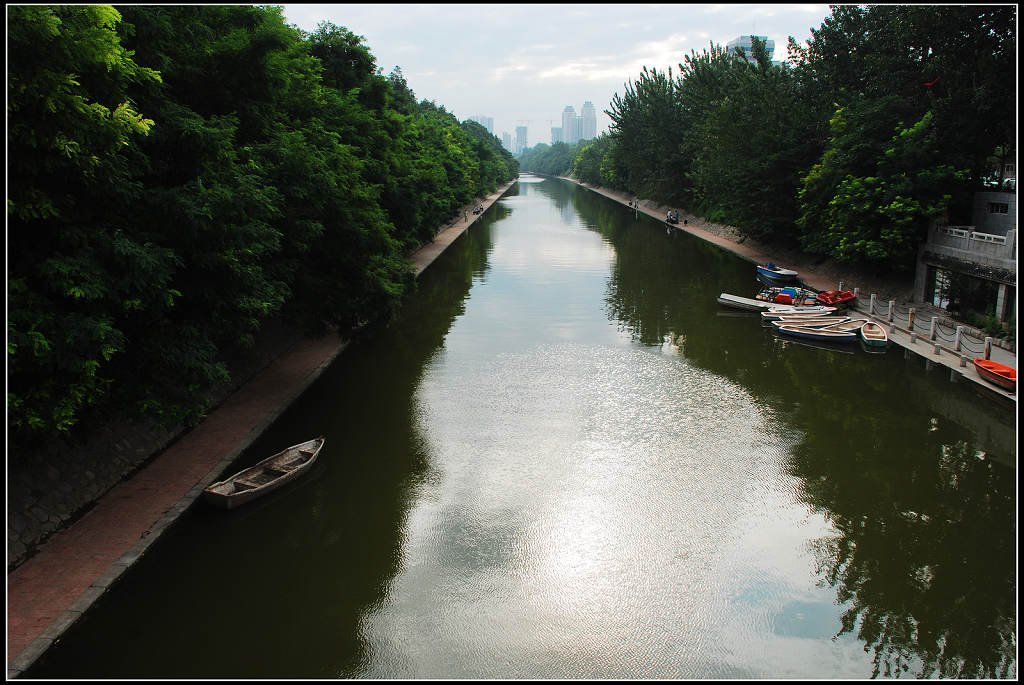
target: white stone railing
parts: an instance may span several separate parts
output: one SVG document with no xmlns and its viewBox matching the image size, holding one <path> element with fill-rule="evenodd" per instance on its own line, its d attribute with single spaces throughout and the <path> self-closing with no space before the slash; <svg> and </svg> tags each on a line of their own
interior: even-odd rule
<svg viewBox="0 0 1024 685">
<path fill-rule="evenodd" d="M 962 258 L 1004 268 L 1015 268 L 1016 257 L 1015 246 L 1016 230 L 1009 230 L 1005 236 L 979 232 L 974 230 L 975 226 L 942 226 L 936 225 L 930 233 L 928 243 L 934 248 L 948 248 L 959 252 Z"/>
</svg>

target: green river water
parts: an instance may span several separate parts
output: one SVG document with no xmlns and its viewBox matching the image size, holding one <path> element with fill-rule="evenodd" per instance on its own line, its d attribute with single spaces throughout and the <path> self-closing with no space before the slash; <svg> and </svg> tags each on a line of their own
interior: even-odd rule
<svg viewBox="0 0 1024 685">
<path fill-rule="evenodd" d="M 897 347 L 875 354 L 855 345 L 822 348 L 781 340 L 755 315 L 719 307 L 719 292 L 754 295 L 754 265 L 569 182 L 524 177 L 428 269 L 397 322 L 366 329 L 231 470 L 322 433 L 327 443 L 311 473 L 278 492 L 229 512 L 196 503 L 25 676 L 31 678 L 372 678 L 560 679 L 719 678 L 1016 677 L 1016 412 Z"/>
</svg>

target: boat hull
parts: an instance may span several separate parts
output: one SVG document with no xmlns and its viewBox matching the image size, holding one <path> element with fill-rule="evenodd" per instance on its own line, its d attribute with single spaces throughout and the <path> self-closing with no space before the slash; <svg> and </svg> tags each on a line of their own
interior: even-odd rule
<svg viewBox="0 0 1024 685">
<path fill-rule="evenodd" d="M 888 338 L 887 334 L 882 326 L 870 322 L 863 325 L 860 331 L 862 341 L 867 345 L 878 347 L 884 347 L 888 345 Z"/>
<path fill-rule="evenodd" d="M 747 311 L 767 311 L 773 304 L 762 300 L 746 298 L 725 293 L 721 293 L 717 299 L 719 304 L 730 307 Z"/>
<path fill-rule="evenodd" d="M 1011 392 L 1015 392 L 1016 384 L 1016 369 L 993 361 L 980 358 L 975 358 L 973 361 L 977 373 L 984 379 Z"/>
<path fill-rule="evenodd" d="M 855 331 L 829 331 L 818 328 L 807 328 L 799 326 L 786 325 L 776 327 L 780 334 L 805 340 L 810 340 L 820 342 L 855 342 L 858 338 L 858 333 Z"/>
<path fill-rule="evenodd" d="M 772 305 L 762 312 L 762 318 L 769 320 L 776 320 L 783 317 L 798 316 L 804 316 L 816 318 L 829 315 L 836 311 L 835 307 L 820 305 L 798 306 L 784 306 Z"/>
<path fill-rule="evenodd" d="M 835 290 L 821 292 L 816 294 L 816 299 L 820 302 L 824 304 L 840 307 L 845 307 L 852 306 L 857 297 L 852 290 L 847 290 L 841 291 Z"/>
<path fill-rule="evenodd" d="M 325 441 L 322 436 L 290 447 L 272 456 L 221 481 L 212 484 L 203 490 L 203 499 L 212 505 L 224 509 L 231 509 L 275 491 L 298 477 L 312 466 L 320 452 Z"/>
<path fill-rule="evenodd" d="M 808 328 L 822 328 L 832 326 L 847 321 L 848 319 L 836 317 L 783 317 L 770 322 L 775 326 L 792 325 Z"/>
<path fill-rule="evenodd" d="M 786 269 L 782 269 L 773 265 L 756 265 L 757 274 L 773 282 L 786 283 L 798 280 L 798 272 Z"/>
</svg>

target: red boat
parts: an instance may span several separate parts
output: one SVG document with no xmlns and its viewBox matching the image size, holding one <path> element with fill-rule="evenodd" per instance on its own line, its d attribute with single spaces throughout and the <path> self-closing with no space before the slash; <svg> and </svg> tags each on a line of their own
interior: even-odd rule
<svg viewBox="0 0 1024 685">
<path fill-rule="evenodd" d="M 973 360 L 977 373 L 984 379 L 1002 387 L 1011 392 L 1015 392 L 1016 380 L 1016 369 L 993 361 L 980 358 L 976 358 Z"/>
<path fill-rule="evenodd" d="M 832 306 L 850 306 L 856 298 L 855 293 L 851 290 L 830 290 L 822 292 L 816 294 L 816 299 L 820 303 Z"/>
</svg>

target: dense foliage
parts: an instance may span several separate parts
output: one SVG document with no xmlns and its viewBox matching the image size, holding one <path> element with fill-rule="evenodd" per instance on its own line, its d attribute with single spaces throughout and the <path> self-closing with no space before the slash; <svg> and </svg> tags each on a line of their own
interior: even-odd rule
<svg viewBox="0 0 1024 685">
<path fill-rule="evenodd" d="M 362 37 L 326 22 L 309 35 L 286 23 L 278 6 L 147 6 L 9 6 L 8 11 L 8 424 L 14 441 L 45 433 L 78 431 L 91 412 L 149 414 L 171 421 L 194 421 L 203 411 L 206 391 L 227 377 L 225 360 L 245 349 L 266 322 L 275 316 L 311 331 L 330 326 L 344 330 L 394 311 L 413 279 L 407 255 L 474 198 L 487 194 L 518 173 L 518 165 L 497 139 L 473 122 L 462 123 L 434 102 L 418 102 L 398 69 L 383 77 Z"/>
<path fill-rule="evenodd" d="M 989 158 L 1015 149 L 1016 6 L 871 6 L 837 5 L 803 48 L 790 39 L 788 61 L 771 63 L 763 46 L 754 40 L 751 62 L 718 46 L 685 56 L 676 75 L 647 68 L 609 103 L 610 132 L 577 148 L 571 172 L 580 180 L 634 193 L 669 205 L 687 206 L 715 221 L 732 224 L 751 237 L 802 248 L 837 260 L 894 270 L 912 270 L 917 248 L 932 218 L 946 216 L 954 223 L 970 221 L 970 198 L 989 171 Z M 554 164 L 554 146 L 547 150 L 537 147 L 523 155 L 523 168 L 539 171 Z"/>
</svg>

